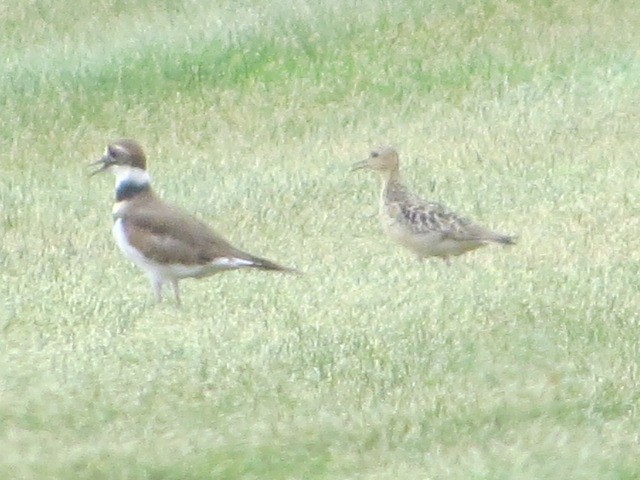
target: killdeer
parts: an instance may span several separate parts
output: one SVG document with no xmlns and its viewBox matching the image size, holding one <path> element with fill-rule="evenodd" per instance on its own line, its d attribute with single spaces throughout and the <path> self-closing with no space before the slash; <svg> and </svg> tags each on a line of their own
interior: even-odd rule
<svg viewBox="0 0 640 480">
<path fill-rule="evenodd" d="M 288 268 L 263 258 L 257 257 L 236 248 L 203 223 L 181 210 L 162 201 L 151 189 L 150 177 L 146 170 L 146 156 L 139 143 L 130 139 L 122 139 L 108 145 L 102 158 L 91 165 L 101 167 L 90 175 L 107 171 L 115 174 L 115 203 L 113 209 L 113 234 L 117 244 L 123 254 L 146 273 L 149 278 L 158 302 L 162 299 L 162 287 L 166 282 L 172 285 L 177 303 L 180 305 L 179 280 L 183 278 L 201 278 L 223 271 L 247 268 L 297 273 L 294 269 Z"/>
<path fill-rule="evenodd" d="M 449 256 L 456 256 L 478 248 L 490 242 L 511 245 L 515 243 L 514 237 L 497 233 L 459 216 L 439 203 L 426 201 L 415 195 L 404 186 L 400 178 L 398 153 L 391 147 L 383 147 L 372 152 L 368 158 L 353 165 L 352 171 L 366 168 L 376 171 L 382 176 L 383 183 L 379 209 L 379 219 L 386 234 L 393 240 L 416 254 L 419 259 L 435 256 L 443 258 L 449 264 Z"/>
</svg>

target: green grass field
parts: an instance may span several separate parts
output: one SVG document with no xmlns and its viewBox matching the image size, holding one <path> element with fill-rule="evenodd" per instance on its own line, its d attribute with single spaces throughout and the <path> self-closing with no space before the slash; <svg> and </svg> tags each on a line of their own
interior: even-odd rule
<svg viewBox="0 0 640 480">
<path fill-rule="evenodd" d="M 294 1 L 286 2 L 171 0 L 150 1 L 30 0 L 0 4 L 0 479 L 640 479 L 640 100 L 640 10 L 634 0 L 436 0 Z M 164 198 L 196 214 L 242 248 L 305 271 L 300 278 L 257 272 L 237 272 L 182 283 L 183 309 L 168 300 L 156 306 L 146 278 L 119 254 L 111 236 L 112 177 L 87 177 L 89 162 L 98 159 L 108 142 L 123 136 L 138 138 L 147 149 L 155 188 Z M 383 236 L 376 217 L 380 179 L 364 172 L 349 173 L 349 166 L 387 142 L 399 148 L 405 179 L 415 190 L 493 228 L 520 236 L 515 248 L 488 247 L 454 260 L 449 268 L 438 259 L 421 263 Z"/>
</svg>

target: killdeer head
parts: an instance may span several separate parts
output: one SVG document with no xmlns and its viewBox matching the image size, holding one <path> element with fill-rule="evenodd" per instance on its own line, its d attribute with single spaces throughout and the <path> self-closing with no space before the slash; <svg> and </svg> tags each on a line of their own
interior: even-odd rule
<svg viewBox="0 0 640 480">
<path fill-rule="evenodd" d="M 141 170 L 146 170 L 146 156 L 140 144 L 134 140 L 130 139 L 122 139 L 108 145 L 102 157 L 92 165 L 99 165 L 102 167 L 93 174 L 111 170 L 117 172 L 119 169 L 124 170 L 134 168 Z"/>
<path fill-rule="evenodd" d="M 106 172 L 110 172 L 115 175 L 116 181 L 116 201 L 120 202 L 132 197 L 142 192 L 150 190 L 150 177 L 146 170 L 146 156 L 140 144 L 134 140 L 128 139 L 122 139 L 108 145 L 102 157 L 91 165 L 100 167 L 90 175 Z"/>
</svg>

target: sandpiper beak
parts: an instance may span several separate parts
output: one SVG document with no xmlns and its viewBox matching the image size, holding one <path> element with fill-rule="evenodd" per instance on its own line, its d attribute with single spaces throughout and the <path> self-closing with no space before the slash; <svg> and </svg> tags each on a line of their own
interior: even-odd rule
<svg viewBox="0 0 640 480">
<path fill-rule="evenodd" d="M 89 167 L 99 166 L 101 167 L 96 170 L 95 170 L 89 174 L 90 177 L 95 175 L 96 174 L 106 171 L 113 162 L 111 160 L 109 156 L 106 155 L 104 156 L 98 160 L 89 164 Z"/>
<path fill-rule="evenodd" d="M 360 161 L 353 164 L 350 170 L 351 172 L 359 170 L 365 168 L 369 167 L 369 161 L 370 160 L 367 159 Z"/>
</svg>

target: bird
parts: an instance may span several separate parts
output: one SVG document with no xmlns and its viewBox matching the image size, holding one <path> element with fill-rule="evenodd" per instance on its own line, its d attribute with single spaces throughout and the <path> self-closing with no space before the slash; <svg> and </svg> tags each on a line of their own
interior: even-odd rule
<svg viewBox="0 0 640 480">
<path fill-rule="evenodd" d="M 203 278 L 224 271 L 249 268 L 290 273 L 301 273 L 296 270 L 248 253 L 234 246 L 204 223 L 179 208 L 165 202 L 153 192 L 147 166 L 146 155 L 140 143 L 132 139 L 119 139 L 109 144 L 101 158 L 90 165 L 100 167 L 92 172 L 91 176 L 104 172 L 111 172 L 115 177 L 115 202 L 112 212 L 114 221 L 112 232 L 120 251 L 148 276 L 157 302 L 161 302 L 163 285 L 171 283 L 177 304 L 181 305 L 179 281 L 184 278 Z"/>
<path fill-rule="evenodd" d="M 450 210 L 442 204 L 425 200 L 414 194 L 403 184 L 399 171 L 399 155 L 393 147 L 387 146 L 373 150 L 367 158 L 352 165 L 351 171 L 366 169 L 378 172 L 382 178 L 382 189 L 379 207 L 379 219 L 384 231 L 392 240 L 413 252 L 420 260 L 430 257 L 441 257 L 449 266 L 450 258 L 481 247 L 491 242 L 506 245 L 515 245 L 516 237 L 498 233 L 472 222 Z"/>
</svg>

